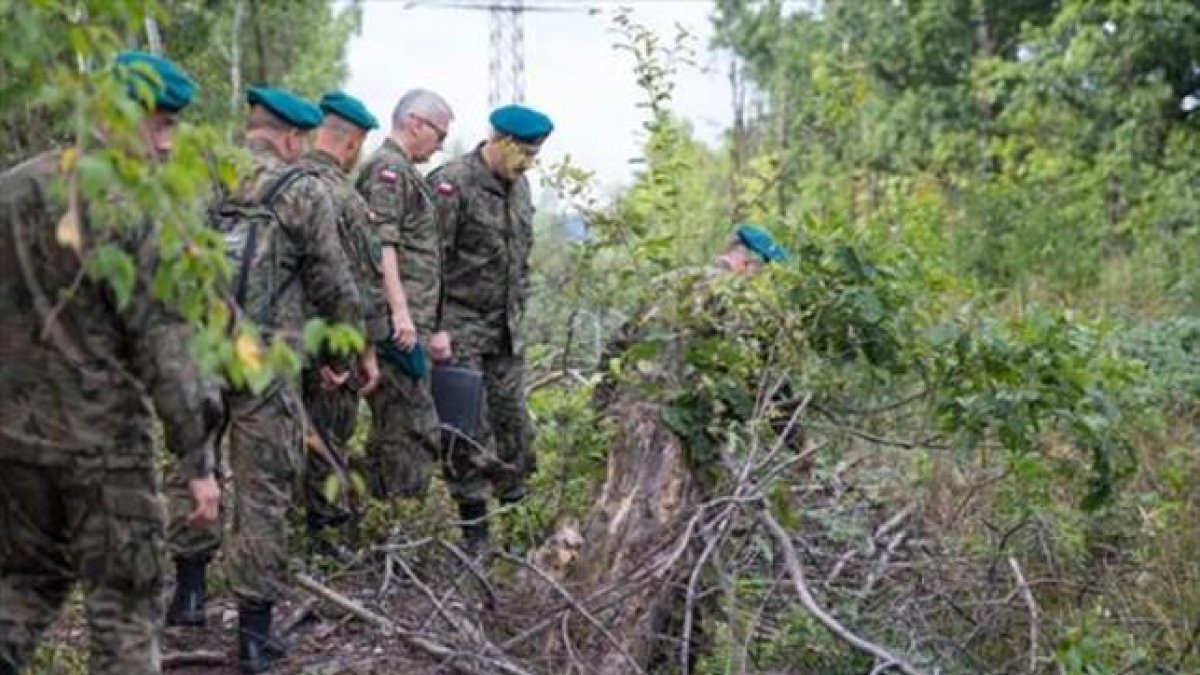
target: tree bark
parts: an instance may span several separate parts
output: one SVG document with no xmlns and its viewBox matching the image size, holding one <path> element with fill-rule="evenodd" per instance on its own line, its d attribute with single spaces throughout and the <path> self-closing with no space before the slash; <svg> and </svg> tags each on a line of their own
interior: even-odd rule
<svg viewBox="0 0 1200 675">
<path fill-rule="evenodd" d="M 626 595 L 611 607 L 593 614 L 609 630 L 602 636 L 590 631 L 574 645 L 566 644 L 570 637 L 555 633 L 543 646 L 543 654 L 557 663 L 571 662 L 584 653 L 595 672 L 608 675 L 636 672 L 665 647 L 660 638 L 663 622 L 678 605 L 679 585 L 687 571 L 688 548 L 683 539 L 697 494 L 682 444 L 661 421 L 657 406 L 633 404 L 617 409 L 620 428 L 610 448 L 606 480 L 582 528 L 582 543 L 574 564 L 563 572 L 563 585 L 577 598 L 603 598 L 609 590 L 619 588 Z M 538 557 L 557 557 L 542 550 Z"/>
</svg>

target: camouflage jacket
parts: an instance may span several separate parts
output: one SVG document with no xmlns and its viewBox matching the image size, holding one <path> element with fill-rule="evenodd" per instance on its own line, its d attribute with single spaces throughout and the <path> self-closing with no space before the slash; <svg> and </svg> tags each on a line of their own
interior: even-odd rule
<svg viewBox="0 0 1200 675">
<path fill-rule="evenodd" d="M 371 342 L 386 339 L 389 329 L 389 319 L 382 284 L 382 272 L 379 241 L 371 229 L 368 219 L 369 211 L 363 199 L 353 188 L 347 174 L 334 157 L 322 151 L 312 151 L 305 156 L 304 166 L 314 172 L 326 185 L 338 209 L 338 234 L 344 252 L 350 263 L 357 286 L 363 318 L 364 337 Z"/>
<path fill-rule="evenodd" d="M 465 350 L 477 353 L 521 353 L 523 346 L 522 323 L 529 291 L 529 259 L 533 241 L 533 207 L 528 180 L 523 176 L 511 182 L 496 177 L 486 166 L 481 151 L 482 145 L 471 152 L 446 164 L 430 175 L 429 181 L 437 193 L 444 241 L 444 279 L 446 299 L 443 326 Z"/>
<path fill-rule="evenodd" d="M 262 318 L 265 331 L 284 337 L 293 348 L 299 350 L 302 346 L 302 333 L 311 308 L 328 322 L 360 325 L 361 316 L 359 295 L 338 235 L 338 212 L 333 199 L 323 181 L 311 172 L 291 182 L 278 197 L 274 205 L 282 224 L 270 239 L 259 244 L 250 267 L 247 284 L 246 307 L 269 307 L 265 316 L 256 311 L 254 316 Z M 239 201 L 251 202 L 293 166 L 285 163 L 268 142 L 252 139 L 247 145 L 255 164 L 255 174 L 241 184 L 232 198 Z"/>
<path fill-rule="evenodd" d="M 399 145 L 389 138 L 374 152 L 360 171 L 357 188 L 369 206 L 372 219 L 382 245 L 396 247 L 401 282 L 408 302 L 411 317 L 419 333 L 426 336 L 439 329 L 443 306 L 442 269 L 442 245 L 433 194 L 423 178 Z"/>
<path fill-rule="evenodd" d="M 62 153 L 45 153 L 0 175 L 0 285 L 0 459 L 56 466 L 93 462 L 105 468 L 145 468 L 153 465 L 152 416 L 149 401 L 164 425 L 166 446 L 178 453 L 180 470 L 187 479 L 208 474 L 213 467 L 212 444 L 222 416 L 218 384 L 201 373 L 188 352 L 190 333 L 185 321 L 152 296 L 152 284 L 159 257 L 158 233 L 152 223 L 115 230 L 89 218 L 86 207 L 68 208 Z M 87 256 L 101 243 L 112 243 L 134 258 L 137 276 L 128 303 L 119 308 L 108 282 L 94 281 L 82 272 Z"/>
</svg>

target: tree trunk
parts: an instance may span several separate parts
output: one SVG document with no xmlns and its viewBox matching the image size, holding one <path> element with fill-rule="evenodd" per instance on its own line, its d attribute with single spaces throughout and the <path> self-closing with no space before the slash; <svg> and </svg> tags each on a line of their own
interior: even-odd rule
<svg viewBox="0 0 1200 675">
<path fill-rule="evenodd" d="M 242 106 L 241 84 L 242 80 L 241 63 L 241 36 L 245 10 L 245 0 L 235 0 L 234 5 L 231 32 L 230 61 L 231 111 L 235 117 Z"/>
<path fill-rule="evenodd" d="M 556 630 L 543 646 L 544 655 L 557 663 L 570 663 L 584 654 L 593 671 L 608 675 L 636 673 L 665 648 L 660 636 L 663 623 L 678 609 L 682 577 L 687 573 L 690 550 L 682 540 L 697 494 L 682 444 L 661 420 L 657 406 L 634 403 L 617 409 L 620 428 L 609 452 L 607 478 L 582 529 L 582 544 L 578 553 L 570 556 L 577 562 L 562 573 L 563 585 L 578 599 L 593 599 L 593 617 L 607 629 L 607 634 L 580 623 L 574 624 L 585 629 L 575 645 L 565 644 L 566 639 Z M 613 588 L 624 594 L 617 602 L 605 595 Z M 555 555 L 544 550 L 539 556 L 545 558 Z"/>
</svg>

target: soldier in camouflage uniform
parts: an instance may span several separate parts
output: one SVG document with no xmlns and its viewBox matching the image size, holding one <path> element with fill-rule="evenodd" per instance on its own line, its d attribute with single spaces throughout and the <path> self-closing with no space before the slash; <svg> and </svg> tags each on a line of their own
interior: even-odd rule
<svg viewBox="0 0 1200 675">
<path fill-rule="evenodd" d="M 439 210 L 443 227 L 445 303 L 442 326 L 453 339 L 454 361 L 483 372 L 486 394 L 482 422 L 474 437 L 478 444 L 458 443 L 452 451 L 450 491 L 459 504 L 467 547 L 477 551 L 486 540 L 487 489 L 489 482 L 502 505 L 523 499 L 526 478 L 534 470 L 533 431 L 524 395 L 522 322 L 529 290 L 529 257 L 533 242 L 533 207 L 528 179 L 524 176 L 554 126 L 543 113 L 514 104 L 496 109 L 489 118 L 494 133 L 473 151 L 444 165 L 428 178 L 439 197 Z"/>
<path fill-rule="evenodd" d="M 379 367 L 376 360 L 374 344 L 388 336 L 388 317 L 382 291 L 382 263 L 379 243 L 369 224 L 367 205 L 349 181 L 347 172 L 356 165 L 367 133 L 379 124 L 361 102 L 341 92 L 332 92 L 323 97 L 319 105 L 325 114 L 324 124 L 316 131 L 313 150 L 305 155 L 303 162 L 327 187 L 338 209 L 338 235 L 344 251 L 352 266 L 364 313 L 363 333 L 367 346 L 360 363 L 361 379 L 332 388 L 328 387 L 329 373 L 321 377 L 321 369 L 330 369 L 329 359 L 320 359 L 306 369 L 303 378 L 303 397 L 311 421 L 337 459 L 344 462 L 345 449 L 355 430 L 359 408 L 359 395 L 370 395 L 379 382 Z M 327 501 L 326 486 L 333 469 L 315 453 L 308 453 L 305 499 L 310 540 L 317 552 L 337 557 L 341 552 L 322 537 L 322 530 L 342 524 L 350 515 L 343 506 Z M 351 486 L 343 485 L 338 488 L 345 491 Z"/>
<path fill-rule="evenodd" d="M 751 281 L 766 265 L 787 261 L 790 255 L 767 231 L 747 223 L 738 224 L 725 249 L 707 266 L 678 268 L 649 281 L 644 302 L 614 334 L 605 347 L 598 369 L 602 376 L 594 390 L 592 407 L 606 417 L 621 417 L 632 403 L 652 403 L 675 412 L 675 421 L 668 424 L 683 443 L 691 459 L 701 460 L 693 476 L 703 482 L 720 474 L 708 459 L 727 441 L 722 435 L 732 425 L 739 425 L 764 412 L 782 442 L 801 452 L 804 447 L 803 430 L 789 412 L 800 399 L 786 380 L 773 390 L 766 408 L 759 408 L 752 394 L 778 345 L 770 337 L 778 325 L 762 323 L 760 310 L 750 311 Z M 735 359 L 697 357 L 696 345 L 727 342 L 745 357 Z M 803 459 L 794 466 L 802 477 L 812 464 Z M 636 359 L 626 358 L 635 345 L 639 353 Z"/>
<path fill-rule="evenodd" d="M 0 176 L 0 308 L 0 674 L 14 675 L 27 665 L 43 632 L 56 618 L 75 581 L 82 584 L 90 639 L 90 673 L 145 675 L 160 673 L 159 639 L 164 575 L 163 513 L 154 466 L 152 401 L 196 507 L 189 510 L 193 525 L 214 521 L 220 492 L 213 476 L 212 446 L 221 415 L 218 387 L 198 370 L 188 353 L 189 331 L 185 322 L 153 297 L 152 288 L 159 259 L 158 228 L 148 220 L 128 213 L 139 225 L 122 227 L 110 220 L 122 209 L 91 209 L 70 199 L 78 158 L 69 151 L 41 154 Z M 195 87 L 173 63 L 151 55 L 129 52 L 118 57 L 118 74 L 140 100 L 156 105 L 139 123 L 151 156 L 169 152 L 177 115 L 192 99 Z M 101 244 L 114 244 L 136 261 L 136 279 L 127 301 L 119 304 L 112 287 L 84 274 L 84 262 Z M 112 189 L 111 203 L 126 202 L 117 188 Z"/>
<path fill-rule="evenodd" d="M 306 134 L 324 121 L 320 108 L 286 91 L 252 87 L 247 94 L 251 106 L 246 137 L 256 170 L 225 203 L 248 205 L 261 204 L 269 193 L 278 192 L 272 204 L 279 223 L 262 232 L 246 270 L 242 311 L 257 323 L 264 335 L 282 338 L 299 353 L 309 306 L 330 322 L 360 325 L 359 297 L 338 237 L 337 210 L 325 185 L 309 171 L 293 167 L 304 151 Z M 224 553 L 226 575 L 239 604 L 239 666 L 243 672 L 263 672 L 286 651 L 285 643 L 271 634 L 272 606 L 281 594 L 287 570 L 286 512 L 302 479 L 304 412 L 296 382 L 279 380 L 257 395 L 245 390 L 230 390 L 225 395 L 231 418 L 228 439 L 234 491 L 234 514 Z M 167 616 L 169 625 L 204 625 L 204 567 L 221 541 L 219 528 L 204 537 L 173 538 L 171 543 L 177 566 L 177 589 Z M 348 365 L 324 370 L 329 387 L 340 386 L 347 377 Z M 183 531 L 173 526 L 172 535 Z"/>
<path fill-rule="evenodd" d="M 442 245 L 432 191 L 416 167 L 440 149 L 454 117 L 448 104 L 435 93 L 418 89 L 403 94 L 393 111 L 391 134 L 363 166 L 356 186 L 370 207 L 371 219 L 382 244 L 386 293 L 391 315 L 391 339 L 401 351 L 427 347 L 432 357 L 445 358 L 449 353 L 449 337 L 440 327 L 442 304 Z M 441 453 L 438 420 L 427 377 L 415 378 L 391 362 L 382 364 L 382 385 L 370 400 L 373 423 L 363 473 L 373 494 L 378 498 L 422 496 L 427 490 L 432 462 Z"/>
</svg>

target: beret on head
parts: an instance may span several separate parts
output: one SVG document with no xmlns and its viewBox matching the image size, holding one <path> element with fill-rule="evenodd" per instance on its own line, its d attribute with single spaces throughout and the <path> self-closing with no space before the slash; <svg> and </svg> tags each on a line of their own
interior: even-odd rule
<svg viewBox="0 0 1200 675">
<path fill-rule="evenodd" d="M 772 263 L 786 261 L 789 257 L 788 251 L 776 242 L 768 232 L 754 225 L 747 223 L 742 223 L 736 227 L 736 233 L 739 243 L 749 250 L 757 255 L 766 263 Z"/>
<path fill-rule="evenodd" d="M 369 131 L 379 127 L 378 121 L 359 100 L 343 92 L 337 91 L 325 94 L 320 100 L 319 107 L 324 113 L 342 118 L 365 131 Z"/>
<path fill-rule="evenodd" d="M 263 106 L 289 125 L 305 131 L 316 128 L 323 122 L 324 116 L 321 110 L 314 104 L 286 90 L 262 87 L 252 87 L 247 90 L 247 100 L 250 105 L 259 105 Z"/>
<path fill-rule="evenodd" d="M 191 103 L 198 87 L 179 66 L 169 60 L 153 54 L 135 51 L 123 51 L 117 57 L 118 78 L 125 84 L 128 94 L 136 100 L 146 101 L 145 90 L 150 92 L 155 108 L 173 112 L 179 112 Z"/>
<path fill-rule="evenodd" d="M 554 126 L 549 117 L 542 113 L 526 106 L 512 104 L 497 108 L 489 115 L 489 122 L 496 131 L 522 142 L 535 143 L 542 141 L 553 131 Z"/>
</svg>

